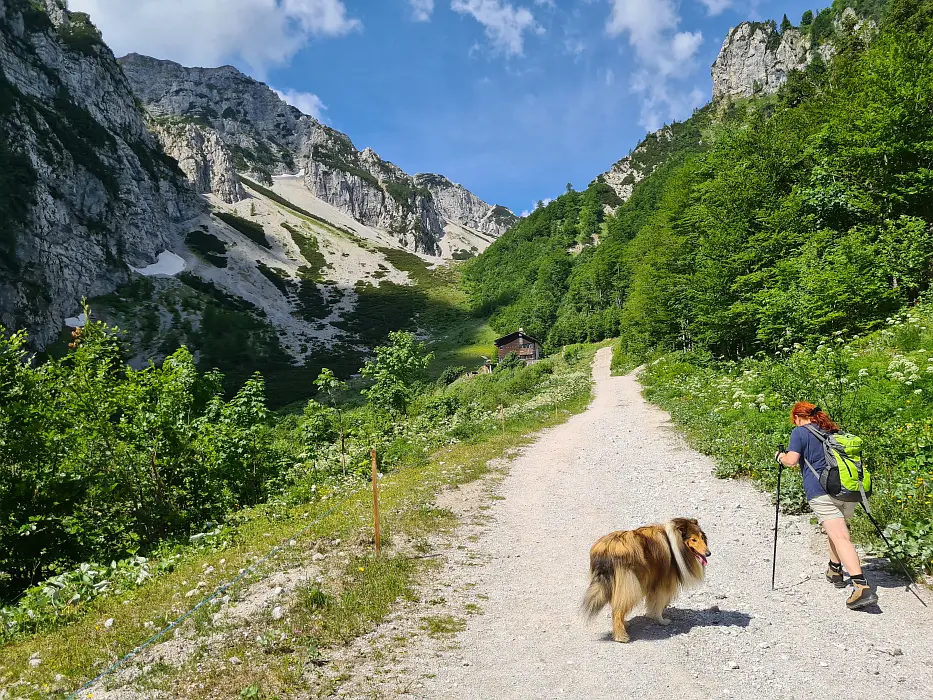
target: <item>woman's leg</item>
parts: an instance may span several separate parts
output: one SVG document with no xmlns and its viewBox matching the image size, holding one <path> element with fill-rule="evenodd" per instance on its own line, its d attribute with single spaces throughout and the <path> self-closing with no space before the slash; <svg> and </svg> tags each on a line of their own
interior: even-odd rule
<svg viewBox="0 0 933 700">
<path fill-rule="evenodd" d="M 827 533 L 830 543 L 830 550 L 833 561 L 840 561 L 851 576 L 860 576 L 862 571 L 857 553 L 851 541 L 845 518 L 839 517 L 825 520 L 823 526 Z"/>
<path fill-rule="evenodd" d="M 827 535 L 828 543 L 830 554 L 830 561 L 838 565 L 841 561 L 832 540 L 828 535 L 828 530 Z M 825 522 L 824 527 L 825 529 Z"/>
</svg>

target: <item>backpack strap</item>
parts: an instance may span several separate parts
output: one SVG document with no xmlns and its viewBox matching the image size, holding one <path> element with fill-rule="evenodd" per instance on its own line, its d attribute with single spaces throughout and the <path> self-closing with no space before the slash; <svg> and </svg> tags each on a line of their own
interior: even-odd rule
<svg viewBox="0 0 933 700">
<path fill-rule="evenodd" d="M 828 440 L 828 436 L 823 433 L 822 431 L 811 424 L 807 424 L 801 427 L 803 427 L 820 441 L 825 451 Z M 805 465 L 806 465 L 817 480 L 821 487 L 822 487 L 819 474 L 811 464 L 803 457 Z"/>
<path fill-rule="evenodd" d="M 817 480 L 819 483 L 820 479 L 819 474 L 810 463 L 809 461 L 804 458 L 804 463 L 809 469 Z"/>
<path fill-rule="evenodd" d="M 819 439 L 821 443 L 825 445 L 829 438 L 827 434 L 812 424 L 807 424 L 803 426 L 806 430 Z"/>
</svg>

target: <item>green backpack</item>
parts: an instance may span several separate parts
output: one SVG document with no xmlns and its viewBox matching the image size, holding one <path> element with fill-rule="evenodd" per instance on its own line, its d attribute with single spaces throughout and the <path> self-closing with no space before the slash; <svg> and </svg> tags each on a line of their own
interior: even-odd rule
<svg viewBox="0 0 933 700">
<path fill-rule="evenodd" d="M 816 477 L 827 494 L 841 501 L 860 502 L 868 512 L 868 498 L 872 492 L 871 474 L 863 465 L 861 460 L 862 442 L 860 437 L 845 432 L 829 433 L 822 431 L 812 424 L 803 426 L 821 441 L 823 446 L 827 467 L 818 473 L 809 462 L 805 460 L 806 465 Z"/>
</svg>

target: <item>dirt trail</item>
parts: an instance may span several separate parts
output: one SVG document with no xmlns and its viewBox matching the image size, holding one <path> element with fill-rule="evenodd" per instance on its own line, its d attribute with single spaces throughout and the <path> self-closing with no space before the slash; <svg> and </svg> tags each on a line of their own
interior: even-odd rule
<svg viewBox="0 0 933 700">
<path fill-rule="evenodd" d="M 851 612 L 844 607 L 845 593 L 821 580 L 826 557 L 809 517 L 781 517 L 777 592 L 770 591 L 773 505 L 749 484 L 713 478 L 711 460 L 688 448 L 662 411 L 645 403 L 633 376 L 610 377 L 610 350 L 602 349 L 595 360 L 595 400 L 586 412 L 545 433 L 513 461 L 490 511 L 474 542 L 461 541 L 440 576 L 449 608 L 468 599 L 479 602 L 484 614 L 468 616 L 466 629 L 453 639 L 416 638 L 393 663 L 372 670 L 393 675 L 391 686 L 370 687 L 366 697 L 480 698 L 820 698 L 845 696 L 926 699 L 933 696 L 933 597 L 926 593 L 927 610 L 897 582 L 869 569 L 881 597 L 881 613 Z M 635 612 L 629 645 L 610 641 L 608 611 L 587 626 L 576 611 L 587 582 L 588 548 L 599 535 L 681 515 L 698 518 L 709 536 L 712 553 L 705 587 L 678 599 L 668 613 L 674 624 L 661 628 Z M 344 688 L 341 694 L 357 696 L 360 686 Z"/>
</svg>

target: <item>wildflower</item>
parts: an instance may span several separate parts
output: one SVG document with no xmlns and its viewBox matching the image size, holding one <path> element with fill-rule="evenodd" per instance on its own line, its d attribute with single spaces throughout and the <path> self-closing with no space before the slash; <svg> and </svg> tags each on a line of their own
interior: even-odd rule
<svg viewBox="0 0 933 700">
<path fill-rule="evenodd" d="M 913 391 L 913 393 L 917 395 L 922 394 L 923 390 L 919 388 Z"/>
</svg>

